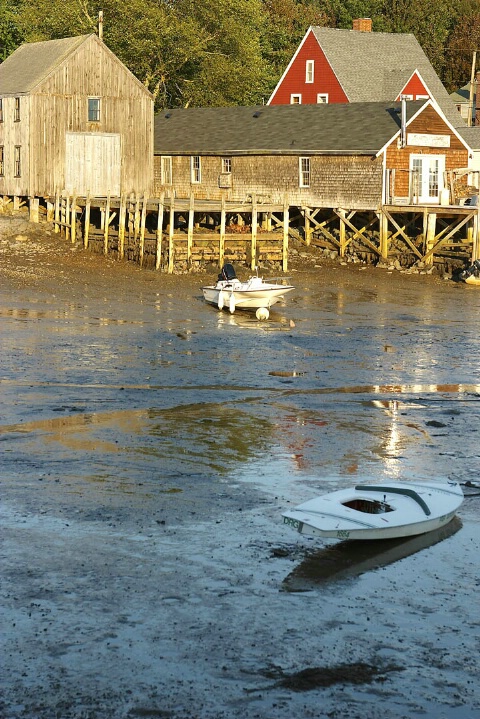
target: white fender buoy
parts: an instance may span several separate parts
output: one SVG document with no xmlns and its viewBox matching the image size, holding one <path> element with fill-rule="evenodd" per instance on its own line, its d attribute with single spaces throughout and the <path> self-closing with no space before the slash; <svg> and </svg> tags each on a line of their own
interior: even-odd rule
<svg viewBox="0 0 480 719">
<path fill-rule="evenodd" d="M 256 316 L 258 320 L 267 320 L 269 316 L 269 311 L 266 307 L 261 307 L 256 310 Z"/>
<path fill-rule="evenodd" d="M 230 313 L 234 314 L 236 305 L 235 304 L 235 298 L 233 292 L 233 290 L 230 295 L 229 306 Z"/>
<path fill-rule="evenodd" d="M 220 290 L 218 297 L 217 305 L 219 310 L 222 310 L 224 306 L 224 295 L 222 290 Z"/>
</svg>

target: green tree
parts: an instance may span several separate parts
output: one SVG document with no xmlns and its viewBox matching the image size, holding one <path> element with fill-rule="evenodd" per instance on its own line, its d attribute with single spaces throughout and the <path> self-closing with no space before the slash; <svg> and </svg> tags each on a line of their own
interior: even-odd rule
<svg viewBox="0 0 480 719">
<path fill-rule="evenodd" d="M 267 96 L 270 95 L 288 64 L 307 30 L 311 26 L 326 26 L 330 24 L 332 18 L 316 4 L 312 2 L 297 0 L 263 0 L 263 6 L 266 17 L 265 32 L 262 38 L 262 54 L 266 63 L 269 75 Z"/>
<path fill-rule="evenodd" d="M 18 26 L 18 1 L 14 0 L 0 0 L 0 62 L 15 50 L 22 40 L 22 36 Z"/>
<path fill-rule="evenodd" d="M 445 76 L 445 84 L 451 92 L 467 84 L 471 78 L 472 66 L 475 52 L 477 53 L 476 58 L 476 66 L 474 69 L 480 68 L 480 12 L 476 12 L 478 13 L 465 15 L 459 18 L 449 37 L 446 49 L 446 53 L 448 59 Z"/>
</svg>

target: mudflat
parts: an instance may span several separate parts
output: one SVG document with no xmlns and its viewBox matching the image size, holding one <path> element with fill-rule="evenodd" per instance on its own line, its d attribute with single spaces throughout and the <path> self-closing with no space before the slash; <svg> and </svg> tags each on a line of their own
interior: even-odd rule
<svg viewBox="0 0 480 719">
<path fill-rule="evenodd" d="M 480 714 L 477 668 L 480 625 L 477 616 L 480 490 L 476 489 L 479 461 L 479 289 L 431 275 L 411 275 L 331 260 L 312 250 L 292 252 L 288 276 L 297 289 L 262 323 L 248 313 L 219 311 L 203 302 L 200 287 L 214 278 L 216 269 L 171 276 L 91 252 L 10 217 L 2 222 L 0 234 L 0 316 L 2 324 L 0 453 L 2 564 L 2 658 L 0 713 L 2 719 L 125 719 L 129 717 L 162 717 L 172 719 L 285 719 L 292 717 L 472 719 Z M 404 541 L 373 542 L 310 541 L 282 524 L 281 511 L 319 494 L 356 483 L 397 479 L 452 479 L 461 483 L 467 496 L 455 519 L 441 531 Z"/>
</svg>

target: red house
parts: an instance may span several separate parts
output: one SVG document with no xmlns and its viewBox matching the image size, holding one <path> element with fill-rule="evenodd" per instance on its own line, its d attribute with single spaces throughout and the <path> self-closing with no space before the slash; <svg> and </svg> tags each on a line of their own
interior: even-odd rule
<svg viewBox="0 0 480 719">
<path fill-rule="evenodd" d="M 352 30 L 318 27 L 310 27 L 268 101 L 268 105 L 366 102 L 373 101 L 388 102 L 399 101 L 401 94 L 412 100 L 432 98 L 454 125 L 463 124 L 461 117 L 428 59 L 413 34 L 371 32 L 372 22 L 367 17 L 354 21 Z"/>
</svg>

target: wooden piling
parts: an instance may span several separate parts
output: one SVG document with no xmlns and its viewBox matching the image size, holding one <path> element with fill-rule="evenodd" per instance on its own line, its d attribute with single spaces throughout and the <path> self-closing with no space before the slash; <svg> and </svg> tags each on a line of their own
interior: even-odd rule
<svg viewBox="0 0 480 719">
<path fill-rule="evenodd" d="M 104 234 L 104 255 L 108 254 L 109 229 L 110 221 L 110 202 L 111 204 L 110 194 L 108 194 L 106 200 L 104 212 L 104 228 L 103 226 Z"/>
<path fill-rule="evenodd" d="M 60 230 L 60 193 L 58 189 L 56 190 L 55 197 L 54 222 L 54 232 L 59 234 Z"/>
<path fill-rule="evenodd" d="M 257 264 L 257 243 L 258 221 L 258 212 L 256 195 L 254 193 L 252 196 L 252 213 L 251 236 L 251 256 L 250 261 L 251 269 L 254 270 Z"/>
<path fill-rule="evenodd" d="M 174 214 L 175 194 L 173 190 L 170 197 L 169 229 L 168 256 L 168 273 L 171 274 L 173 273 L 174 265 Z"/>
<path fill-rule="evenodd" d="M 122 195 L 120 199 L 119 219 L 118 230 L 118 254 L 120 259 L 124 259 L 125 235 L 126 207 L 127 203 L 126 196 Z"/>
<path fill-rule="evenodd" d="M 283 216 L 283 238 L 282 261 L 282 265 L 283 271 L 287 271 L 288 267 L 288 251 L 289 229 L 289 206 L 287 197 L 286 196 L 284 201 Z"/>
<path fill-rule="evenodd" d="M 76 239 L 76 212 L 77 208 L 76 204 L 77 202 L 77 198 L 75 193 L 72 198 L 71 215 L 71 243 L 75 245 Z"/>
<path fill-rule="evenodd" d="M 163 229 L 164 207 L 164 193 L 162 193 L 160 199 L 158 207 L 157 225 L 156 240 L 156 256 L 155 269 L 158 270 L 161 264 L 162 250 Z"/>
<path fill-rule="evenodd" d="M 144 257 L 145 237 L 145 231 L 147 210 L 148 198 L 146 194 L 144 194 L 143 199 L 143 204 L 141 214 L 140 228 L 139 251 L 139 258 L 140 266 L 144 265 L 143 264 Z"/>
<path fill-rule="evenodd" d="M 29 205 L 29 216 L 30 222 L 35 223 L 39 222 L 39 198 L 30 198 Z"/>
<path fill-rule="evenodd" d="M 191 192 L 190 199 L 189 208 L 188 223 L 187 246 L 187 262 L 189 268 L 190 266 L 192 252 L 193 240 L 194 214 L 194 196 Z"/>
<path fill-rule="evenodd" d="M 219 267 L 222 268 L 224 261 L 225 244 L 226 224 L 226 210 L 225 199 L 222 195 L 221 204 L 221 220 L 220 227 L 219 250 Z"/>
</svg>

